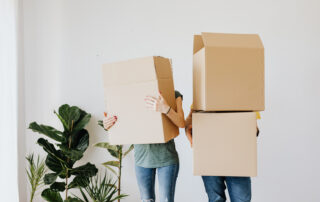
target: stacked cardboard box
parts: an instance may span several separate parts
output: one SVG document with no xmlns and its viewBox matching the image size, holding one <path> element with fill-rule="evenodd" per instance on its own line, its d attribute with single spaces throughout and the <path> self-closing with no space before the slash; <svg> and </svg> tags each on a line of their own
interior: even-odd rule
<svg viewBox="0 0 320 202">
<path fill-rule="evenodd" d="M 144 98 L 148 95 L 158 97 L 159 90 L 170 106 L 176 110 L 176 105 L 174 91 L 174 86 L 172 74 L 171 63 L 169 59 L 161 57 L 146 57 L 136 59 L 103 65 L 103 75 L 104 87 L 105 103 L 108 114 L 115 114 L 118 118 L 117 124 L 111 129 L 113 131 L 109 135 L 109 140 L 110 144 L 139 144 L 162 143 L 166 142 L 177 136 L 179 132 L 178 128 L 163 114 L 153 111 L 147 109 L 145 105 Z"/>
<path fill-rule="evenodd" d="M 193 141 L 194 175 L 223 176 L 257 176 L 257 171 L 256 120 L 256 113 L 253 111 L 260 111 L 264 110 L 264 47 L 258 35 L 250 34 L 231 34 L 204 33 L 194 36 L 193 67 L 193 108 L 195 111 L 193 114 Z"/>
</svg>

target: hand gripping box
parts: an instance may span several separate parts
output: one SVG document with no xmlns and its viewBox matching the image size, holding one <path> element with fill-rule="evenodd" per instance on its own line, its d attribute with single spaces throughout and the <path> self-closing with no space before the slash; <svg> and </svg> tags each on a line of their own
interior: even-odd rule
<svg viewBox="0 0 320 202">
<path fill-rule="evenodd" d="M 163 96 L 171 107 L 176 110 L 176 105 L 174 91 L 174 86 L 172 74 L 171 64 L 169 59 L 162 57 L 145 57 L 136 59 L 108 64 L 104 64 L 102 68 L 104 85 L 105 104 L 108 115 L 117 115 L 118 119 L 117 123 L 110 129 L 109 136 L 109 140 L 111 144 L 136 144 L 165 143 L 180 134 L 178 128 L 170 121 L 166 115 L 147 109 L 145 103 L 144 99 L 147 95 L 154 96 L 158 96 L 159 90 Z"/>
</svg>

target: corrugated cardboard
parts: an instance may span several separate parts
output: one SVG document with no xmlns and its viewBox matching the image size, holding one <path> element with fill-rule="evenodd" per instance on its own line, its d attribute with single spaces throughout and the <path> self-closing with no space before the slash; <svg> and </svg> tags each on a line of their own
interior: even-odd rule
<svg viewBox="0 0 320 202">
<path fill-rule="evenodd" d="M 161 143 L 167 142 L 179 134 L 178 128 L 169 120 L 167 116 L 155 111 L 148 110 L 144 100 L 147 95 L 158 97 L 159 90 L 170 106 L 176 110 L 176 106 L 171 66 L 169 59 L 161 57 L 146 57 L 144 58 L 134 59 L 122 62 L 107 64 L 103 65 L 103 71 L 104 89 L 106 108 L 109 115 L 113 114 L 117 115 L 118 119 L 117 123 L 110 129 L 109 140 L 111 144 L 138 144 Z"/>
<path fill-rule="evenodd" d="M 193 102 L 195 110 L 214 111 L 261 111 L 265 109 L 264 102 L 264 47 L 258 35 L 252 34 L 229 34 L 207 33 L 201 33 L 203 34 L 194 36 L 193 65 Z"/>
<path fill-rule="evenodd" d="M 193 138 L 193 157 L 194 175 L 213 176 L 249 176 L 253 177 L 257 175 L 257 160 L 256 115 L 254 112 L 220 113 L 214 113 L 196 112 L 192 114 Z"/>
</svg>

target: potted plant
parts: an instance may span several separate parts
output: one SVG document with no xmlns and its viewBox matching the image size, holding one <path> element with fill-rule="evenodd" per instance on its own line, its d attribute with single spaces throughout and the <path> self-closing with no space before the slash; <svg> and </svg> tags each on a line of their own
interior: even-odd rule
<svg viewBox="0 0 320 202">
<path fill-rule="evenodd" d="M 98 171 L 95 165 L 88 163 L 82 166 L 74 167 L 75 163 L 82 158 L 84 153 L 88 147 L 89 143 L 89 134 L 85 127 L 88 123 L 90 121 L 91 115 L 82 110 L 76 106 L 70 106 L 66 104 L 60 106 L 58 112 L 54 111 L 54 113 L 60 120 L 63 127 L 63 131 L 60 131 L 50 126 L 39 124 L 35 122 L 30 123 L 29 127 L 32 131 L 37 132 L 48 137 L 55 141 L 55 144 L 49 142 L 48 139 L 40 138 L 36 141 L 47 153 L 45 163 L 48 169 L 52 171 L 44 176 L 44 183 L 50 186 L 42 192 L 41 196 L 46 200 L 52 202 L 64 202 L 59 192 L 65 192 L 65 202 L 78 201 L 76 198 L 68 196 L 69 190 L 73 188 L 86 187 L 89 183 L 90 177 L 95 176 Z M 71 182 L 71 177 L 73 178 Z"/>
</svg>

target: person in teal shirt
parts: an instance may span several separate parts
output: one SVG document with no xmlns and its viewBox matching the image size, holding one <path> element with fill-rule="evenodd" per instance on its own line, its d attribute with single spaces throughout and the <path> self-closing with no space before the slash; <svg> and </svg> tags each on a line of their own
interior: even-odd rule
<svg viewBox="0 0 320 202">
<path fill-rule="evenodd" d="M 176 182 L 179 170 L 179 159 L 174 140 L 172 139 L 166 143 L 154 144 L 134 144 L 135 170 L 142 202 L 155 202 L 155 178 L 157 172 L 158 174 L 160 202 L 174 202 L 174 197 Z M 175 94 L 177 109 L 176 111 L 169 106 L 166 101 L 160 93 L 158 97 L 147 96 L 145 99 L 146 107 L 150 109 L 164 114 L 176 125 L 180 128 L 184 128 L 185 126 L 184 114 L 182 106 L 183 95 L 179 91 L 175 91 Z M 104 127 L 107 130 L 111 128 L 117 121 L 117 116 L 105 117 L 103 121 Z"/>
</svg>

